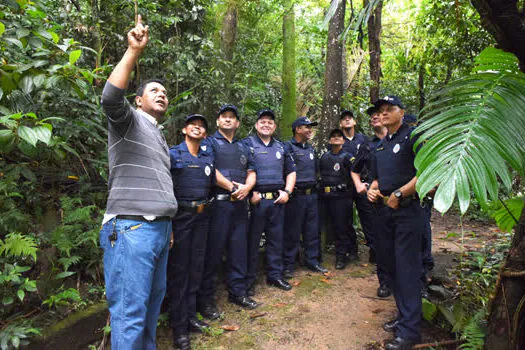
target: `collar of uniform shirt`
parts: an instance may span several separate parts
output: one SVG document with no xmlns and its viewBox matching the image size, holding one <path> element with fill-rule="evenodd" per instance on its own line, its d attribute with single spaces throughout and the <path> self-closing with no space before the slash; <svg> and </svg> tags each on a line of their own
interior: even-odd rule
<svg viewBox="0 0 525 350">
<path fill-rule="evenodd" d="M 145 112 L 141 110 L 137 110 L 137 112 L 138 112 L 143 116 L 155 126 L 160 130 L 164 129 L 164 127 L 163 126 L 158 124 L 157 120 L 152 116 Z"/>
<path fill-rule="evenodd" d="M 308 143 L 306 142 L 302 143 L 297 141 L 294 136 L 291 140 L 294 144 L 303 147 L 301 148 L 306 148 Z"/>
</svg>

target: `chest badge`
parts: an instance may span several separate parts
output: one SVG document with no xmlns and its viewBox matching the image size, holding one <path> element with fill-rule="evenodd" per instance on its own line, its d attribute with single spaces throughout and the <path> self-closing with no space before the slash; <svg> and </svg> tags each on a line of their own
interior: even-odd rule
<svg viewBox="0 0 525 350">
<path fill-rule="evenodd" d="M 246 165 L 247 163 L 247 159 L 245 155 L 241 155 L 240 157 L 240 161 L 241 165 Z"/>
<path fill-rule="evenodd" d="M 206 151 L 207 150 L 207 146 L 205 145 L 203 145 L 200 147 L 202 151 Z"/>
<path fill-rule="evenodd" d="M 398 144 L 396 144 L 393 149 L 393 153 L 398 153 L 400 149 L 400 145 Z"/>
<path fill-rule="evenodd" d="M 210 176 L 211 172 L 211 168 L 207 165 L 205 168 L 205 172 L 206 176 Z"/>
<path fill-rule="evenodd" d="M 312 161 L 314 158 L 313 152 L 312 154 L 311 152 L 309 156 Z"/>
<path fill-rule="evenodd" d="M 276 157 L 277 159 L 281 159 L 282 156 L 280 152 L 278 150 L 276 153 Z"/>
<path fill-rule="evenodd" d="M 361 145 L 362 144 L 358 144 L 357 146 L 357 150 L 359 150 Z"/>
<path fill-rule="evenodd" d="M 333 168 L 335 171 L 339 171 L 340 169 L 340 165 L 339 163 L 335 163 Z"/>
</svg>

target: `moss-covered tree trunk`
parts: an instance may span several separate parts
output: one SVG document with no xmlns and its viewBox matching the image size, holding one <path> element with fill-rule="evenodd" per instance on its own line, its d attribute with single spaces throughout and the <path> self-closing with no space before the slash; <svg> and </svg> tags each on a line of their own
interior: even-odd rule
<svg viewBox="0 0 525 350">
<path fill-rule="evenodd" d="M 345 0 L 331 0 L 339 2 L 338 6 L 329 24 L 325 72 L 323 101 L 321 121 L 320 125 L 318 139 L 325 140 L 330 130 L 336 126 L 338 122 L 338 117 L 340 110 L 341 98 L 343 94 L 343 71 L 342 67 L 343 57 L 343 44 L 341 40 L 341 35 L 344 29 L 345 7 Z"/>
<path fill-rule="evenodd" d="M 381 59 L 380 36 L 382 28 L 381 23 L 382 7 L 384 3 L 379 2 L 374 10 L 372 11 L 368 20 L 368 35 L 369 43 L 370 65 L 370 78 L 371 82 L 370 89 L 370 102 L 373 103 L 379 99 L 381 71 Z M 365 7 L 370 1 L 366 0 L 364 2 Z"/>
<path fill-rule="evenodd" d="M 294 2 L 290 0 L 284 0 L 284 5 L 285 11 L 283 19 L 283 42 L 282 87 L 282 109 L 281 138 L 286 139 L 290 138 L 292 134 L 291 125 L 296 118 L 296 78 L 295 55 L 295 25 Z"/>
<path fill-rule="evenodd" d="M 525 345 L 525 305 L 525 206 L 521 214 L 506 261 L 500 272 L 500 277 L 498 281 L 493 299 L 491 300 L 489 318 L 488 334 L 485 346 L 488 349 L 523 349 Z"/>
</svg>

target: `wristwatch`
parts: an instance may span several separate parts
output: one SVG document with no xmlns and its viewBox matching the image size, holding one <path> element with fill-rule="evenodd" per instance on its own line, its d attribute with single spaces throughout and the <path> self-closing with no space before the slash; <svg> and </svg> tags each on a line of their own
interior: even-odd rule
<svg viewBox="0 0 525 350">
<path fill-rule="evenodd" d="M 399 190 L 394 191 L 394 196 L 399 200 L 400 200 L 404 197 L 403 196 L 402 192 L 398 189 Z"/>
<path fill-rule="evenodd" d="M 291 196 L 292 192 L 286 189 L 283 191 L 285 192 L 289 195 L 287 196 Z"/>
</svg>

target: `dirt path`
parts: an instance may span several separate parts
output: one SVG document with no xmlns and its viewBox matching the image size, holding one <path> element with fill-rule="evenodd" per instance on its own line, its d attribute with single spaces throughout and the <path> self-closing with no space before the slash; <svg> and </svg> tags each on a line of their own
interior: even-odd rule
<svg viewBox="0 0 525 350">
<path fill-rule="evenodd" d="M 247 311 L 227 302 L 226 291 L 222 291 L 219 297 L 218 305 L 224 313 L 224 319 L 210 323 L 213 329 L 210 335 L 192 335 L 192 345 L 194 349 L 369 349 L 380 349 L 385 340 L 392 336 L 382 329 L 382 324 L 395 316 L 395 305 L 392 297 L 385 299 L 376 298 L 377 280 L 373 265 L 366 263 L 368 256 L 366 247 L 362 249 L 360 263 L 348 266 L 344 271 L 333 270 L 335 256 L 327 254 L 324 265 L 332 270 L 329 276 L 322 276 L 300 269 L 296 273 L 296 277 L 290 282 L 295 285 L 292 291 L 286 292 L 266 286 L 262 277 L 258 281 L 257 295 L 253 298 L 263 304 L 255 310 Z M 433 236 L 433 250 L 438 270 L 445 274 L 447 267 L 455 263 L 453 257 L 460 250 L 459 217 L 450 215 L 443 217 L 436 212 L 432 218 Z M 465 244 L 478 245 L 480 240 L 474 239 L 481 234 L 489 235 L 496 229 L 475 222 L 464 224 L 464 231 L 470 233 Z M 171 349 L 171 331 L 165 326 L 159 329 L 159 349 Z M 225 326 L 239 329 L 219 334 Z"/>
</svg>

